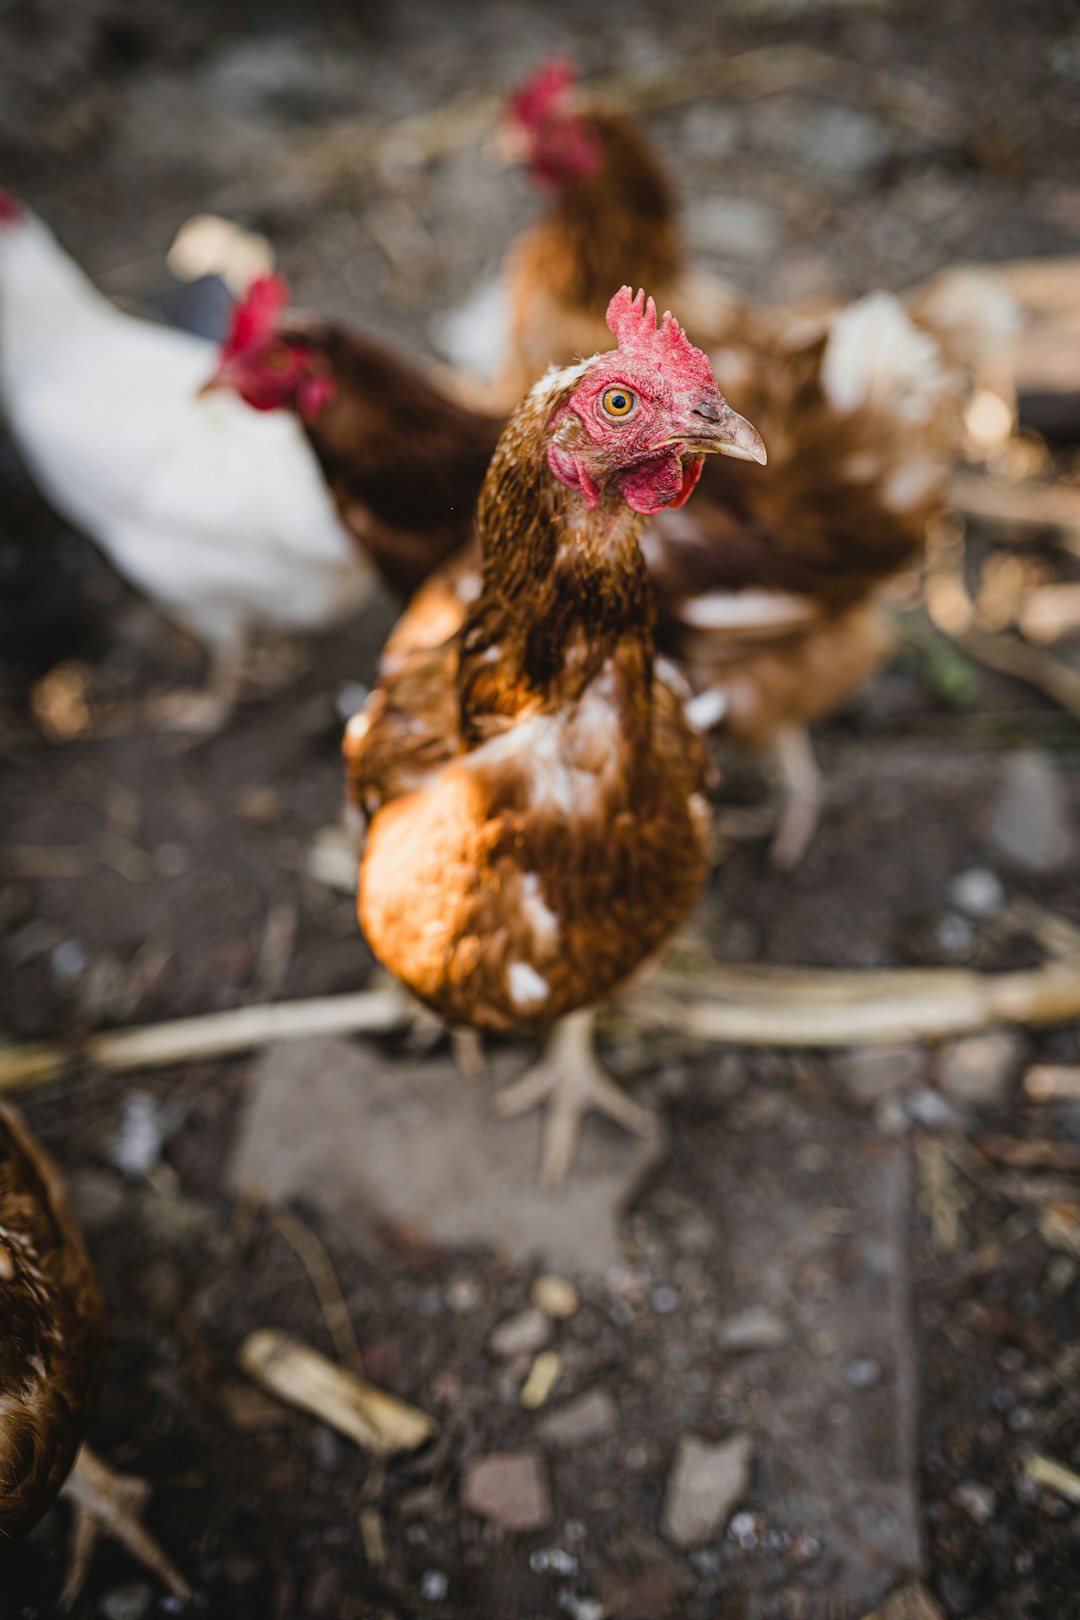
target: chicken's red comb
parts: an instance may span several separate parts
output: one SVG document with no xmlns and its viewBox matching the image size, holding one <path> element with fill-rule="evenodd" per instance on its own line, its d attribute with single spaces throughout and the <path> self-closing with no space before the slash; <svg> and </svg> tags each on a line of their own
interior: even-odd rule
<svg viewBox="0 0 1080 1620">
<path fill-rule="evenodd" d="M 18 201 L 12 193 L 0 186 L 0 225 L 10 225 L 19 222 L 22 217 L 22 210 Z"/>
<path fill-rule="evenodd" d="M 615 337 L 620 353 L 661 369 L 688 385 L 715 387 L 715 379 L 708 357 L 692 344 L 673 315 L 666 311 L 658 324 L 655 302 L 641 290 L 634 297 L 629 286 L 623 286 L 612 298 L 606 311 L 606 324 Z"/>
<path fill-rule="evenodd" d="M 571 58 L 555 57 L 545 62 L 511 98 L 509 105 L 511 115 L 526 128 L 533 128 L 551 116 L 558 100 L 579 78 L 579 70 Z"/>
<path fill-rule="evenodd" d="M 278 318 L 289 302 L 290 292 L 288 284 L 281 275 L 273 274 L 257 278 L 252 282 L 243 298 L 238 301 L 233 310 L 229 331 L 222 348 L 222 360 L 229 360 L 271 336 L 277 328 Z"/>
</svg>

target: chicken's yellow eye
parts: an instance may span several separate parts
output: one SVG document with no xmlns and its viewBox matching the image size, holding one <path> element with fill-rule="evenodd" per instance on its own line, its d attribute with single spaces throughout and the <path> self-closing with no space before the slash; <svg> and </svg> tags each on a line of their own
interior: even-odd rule
<svg viewBox="0 0 1080 1620">
<path fill-rule="evenodd" d="M 267 369 L 274 372 L 280 372 L 288 368 L 290 356 L 287 350 L 282 346 L 271 350 L 265 357 L 265 364 Z"/>
<path fill-rule="evenodd" d="M 628 388 L 621 386 L 615 386 L 606 390 L 601 401 L 603 409 L 608 416 L 615 418 L 624 418 L 631 413 L 637 402 L 635 394 Z"/>
</svg>

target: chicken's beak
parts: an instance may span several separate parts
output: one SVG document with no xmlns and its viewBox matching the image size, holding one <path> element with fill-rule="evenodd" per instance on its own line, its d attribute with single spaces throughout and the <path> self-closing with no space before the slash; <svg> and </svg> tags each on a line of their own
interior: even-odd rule
<svg viewBox="0 0 1080 1620">
<path fill-rule="evenodd" d="M 507 169 L 525 164 L 529 157 L 531 144 L 528 134 L 516 120 L 504 118 L 499 123 L 483 147 L 483 155 L 493 168 Z"/>
<path fill-rule="evenodd" d="M 228 386 L 228 380 L 222 369 L 212 375 L 197 389 L 195 397 L 201 399 L 212 393 L 220 390 Z"/>
<path fill-rule="evenodd" d="M 760 435 L 750 422 L 732 410 L 723 399 L 702 398 L 691 408 L 687 428 L 667 442 L 695 453 L 715 453 L 763 465 L 767 464 L 767 453 Z"/>
</svg>

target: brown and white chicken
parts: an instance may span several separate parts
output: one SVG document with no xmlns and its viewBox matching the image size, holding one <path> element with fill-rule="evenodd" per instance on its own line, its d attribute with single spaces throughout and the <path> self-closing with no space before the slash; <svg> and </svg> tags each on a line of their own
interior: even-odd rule
<svg viewBox="0 0 1080 1620">
<path fill-rule="evenodd" d="M 57 1169 L 16 1113 L 0 1104 L 0 1541 L 24 1534 L 38 1521 L 62 1490 L 74 1505 L 75 1525 L 71 1565 L 61 1605 L 68 1607 L 81 1587 L 97 1537 L 103 1531 L 113 1535 L 179 1597 L 191 1596 L 187 1585 L 139 1521 L 139 1513 L 148 1491 L 145 1482 L 115 1474 L 82 1443 L 99 1384 L 104 1353 L 105 1307 L 101 1289 L 80 1232 L 71 1215 Z"/>
<path fill-rule="evenodd" d="M 681 681 L 655 657 L 653 592 L 638 540 L 647 518 L 686 502 L 712 452 L 763 462 L 760 437 L 719 395 L 709 364 L 668 314 L 657 327 L 654 305 L 623 287 L 608 309 L 618 349 L 545 376 L 526 396 L 503 432 L 481 493 L 476 521 L 483 568 L 471 602 L 457 596 L 458 627 L 433 646 L 428 618 L 406 614 L 377 688 L 346 731 L 349 794 L 369 820 L 357 896 L 360 920 L 376 956 L 406 987 L 450 1023 L 496 1031 L 556 1025 L 545 1057 L 500 1103 L 507 1114 L 551 1101 L 542 1179 L 551 1188 L 567 1173 L 582 1113 L 596 1107 L 632 1130 L 649 1131 L 651 1118 L 602 1072 L 591 1053 L 590 1011 L 660 946 L 692 906 L 708 867 L 707 761 L 701 738 L 684 713 Z"/>
</svg>

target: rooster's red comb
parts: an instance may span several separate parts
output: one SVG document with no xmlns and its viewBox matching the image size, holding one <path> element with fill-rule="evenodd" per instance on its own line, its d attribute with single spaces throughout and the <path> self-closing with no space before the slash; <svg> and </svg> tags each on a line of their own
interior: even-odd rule
<svg viewBox="0 0 1080 1620">
<path fill-rule="evenodd" d="M 573 61 L 564 57 L 553 57 L 543 64 L 510 99 L 510 112 L 517 121 L 528 128 L 533 128 L 551 116 L 560 97 L 575 84 L 580 72 Z"/>
<path fill-rule="evenodd" d="M 11 225 L 17 223 L 22 217 L 22 211 L 18 201 L 12 193 L 0 186 L 0 225 Z"/>
<path fill-rule="evenodd" d="M 666 372 L 675 380 L 689 386 L 715 386 L 713 371 L 707 356 L 692 344 L 673 315 L 667 311 L 658 323 L 655 302 L 641 290 L 634 297 L 629 286 L 624 286 L 611 298 L 606 315 L 606 324 L 615 337 L 620 353 Z"/>
<path fill-rule="evenodd" d="M 238 301 L 233 310 L 230 328 L 222 349 L 222 360 L 228 360 L 272 336 L 277 327 L 278 318 L 289 302 L 290 292 L 288 284 L 282 276 L 274 274 L 257 278 L 252 282 L 243 298 Z"/>
</svg>

